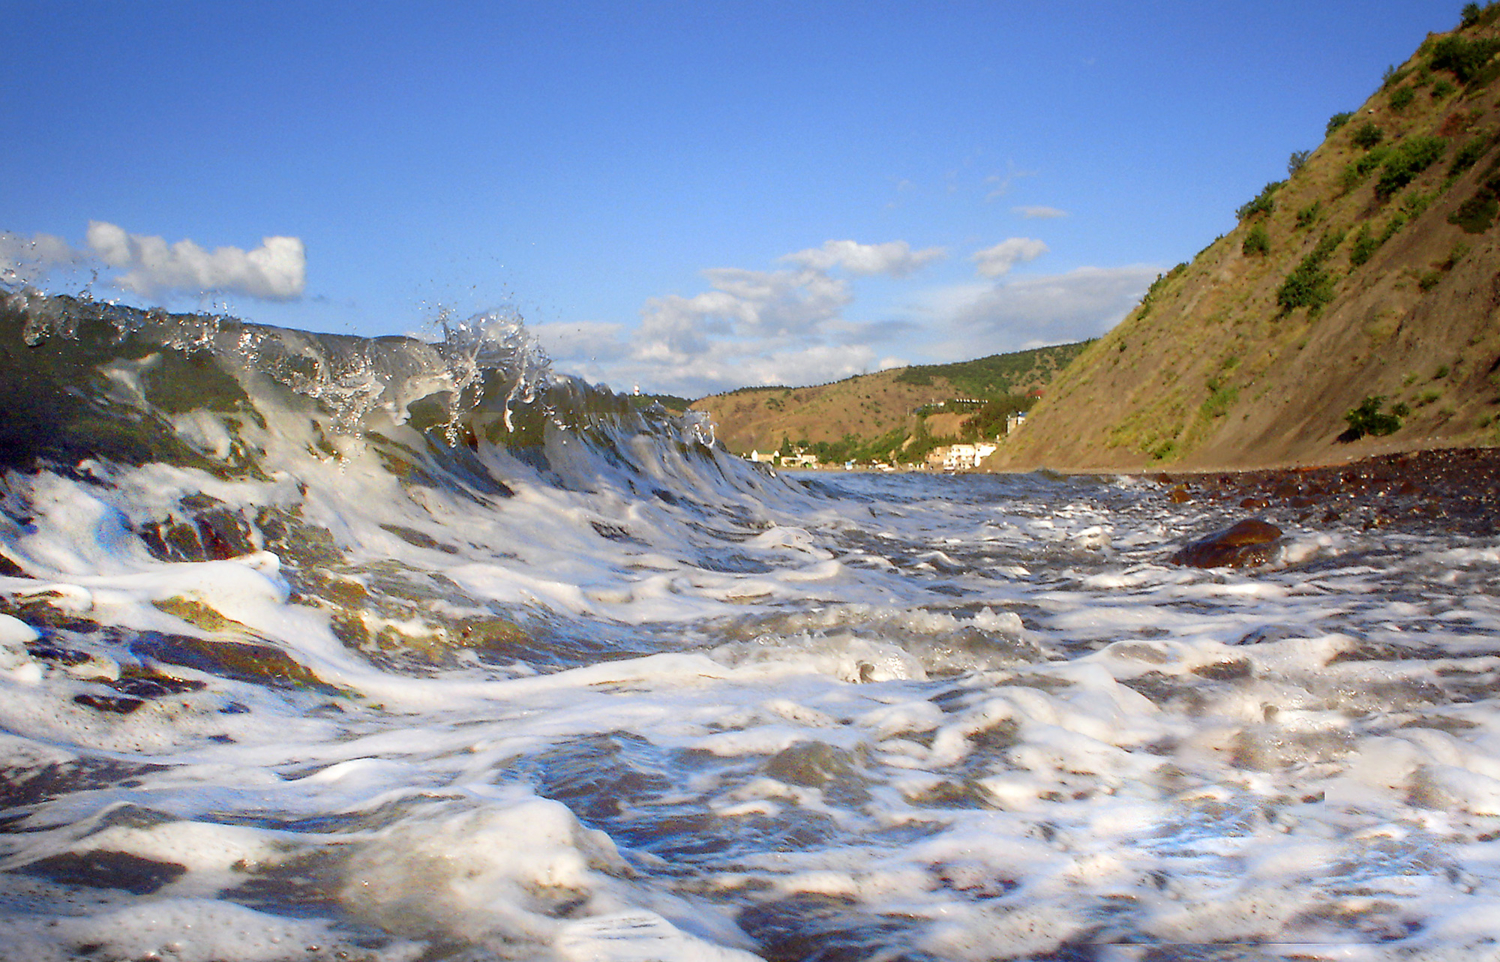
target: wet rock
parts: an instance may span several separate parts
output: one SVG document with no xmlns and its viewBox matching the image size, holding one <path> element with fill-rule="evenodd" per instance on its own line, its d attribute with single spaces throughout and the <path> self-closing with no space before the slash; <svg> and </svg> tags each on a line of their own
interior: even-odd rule
<svg viewBox="0 0 1500 962">
<path fill-rule="evenodd" d="M 249 523 L 226 504 L 206 495 L 197 494 L 182 498 L 178 509 L 186 518 L 170 518 L 145 524 L 138 533 L 148 549 L 157 559 L 176 562 L 189 561 L 224 560 L 260 550 L 260 539 Z"/>
<path fill-rule="evenodd" d="M 140 657 L 163 663 L 185 667 L 235 680 L 279 688 L 310 690 L 326 694 L 341 694 L 340 689 L 324 681 L 281 649 L 262 643 L 199 638 L 158 632 L 141 632 L 131 644 L 131 651 Z"/>
<path fill-rule="evenodd" d="M 118 696 L 109 696 L 84 693 L 73 696 L 74 703 L 102 712 L 126 715 L 133 712 L 144 704 L 143 700 L 135 698 Z"/>
<path fill-rule="evenodd" d="M 852 777 L 855 773 L 855 767 L 848 752 L 822 742 L 799 742 L 779 752 L 771 758 L 766 767 L 766 773 L 772 777 L 790 784 L 812 787 L 821 787 L 831 781 Z"/>
<path fill-rule="evenodd" d="M 1246 567 L 1264 564 L 1270 561 L 1283 532 L 1276 526 L 1260 519 L 1253 518 L 1242 520 L 1231 527 L 1211 534 L 1179 550 L 1169 560 L 1175 564 L 1204 568 L 1223 567 Z"/>
<path fill-rule="evenodd" d="M 45 857 L 29 864 L 21 871 L 67 885 L 124 890 L 139 895 L 151 894 L 185 874 L 186 866 L 177 863 L 160 862 L 125 852 L 111 851 L 95 851 L 81 854 L 67 853 Z"/>
<path fill-rule="evenodd" d="M 857 766 L 855 756 L 849 751 L 821 742 L 799 742 L 777 753 L 765 765 L 765 774 L 788 784 L 820 789 L 828 799 L 841 804 L 860 804 L 868 799 L 866 783 Z"/>
<path fill-rule="evenodd" d="M 740 928 L 757 943 L 757 954 L 769 960 L 818 960 L 822 962 L 851 962 L 862 959 L 919 959 L 932 957 L 909 949 L 907 943 L 916 940 L 911 931 L 919 927 L 915 917 L 874 914 L 865 910 L 853 899 L 816 893 L 796 893 L 789 896 L 755 904 L 745 909 L 737 919 Z"/>
<path fill-rule="evenodd" d="M 113 787 L 137 787 L 141 776 L 161 771 L 168 766 L 153 764 L 138 764 L 79 756 L 42 764 L 0 764 L 0 811 L 13 812 L 26 806 L 36 805 L 69 794 Z"/>
<path fill-rule="evenodd" d="M 1170 493 L 1175 485 L 1197 501 L 1211 500 L 1238 505 L 1246 511 L 1292 512 L 1291 517 L 1318 517 L 1364 527 L 1488 536 L 1500 534 L 1500 448 L 1468 448 L 1411 452 L 1373 457 L 1354 464 L 1245 471 L 1219 478 L 1215 485 L 1202 485 L 1200 476 L 1160 474 L 1153 478 Z"/>
<path fill-rule="evenodd" d="M 1217 681 L 1235 681 L 1251 677 L 1253 673 L 1253 668 L 1247 659 L 1241 658 L 1207 665 L 1202 665 L 1192 669 L 1192 673 L 1201 677 Z"/>
</svg>

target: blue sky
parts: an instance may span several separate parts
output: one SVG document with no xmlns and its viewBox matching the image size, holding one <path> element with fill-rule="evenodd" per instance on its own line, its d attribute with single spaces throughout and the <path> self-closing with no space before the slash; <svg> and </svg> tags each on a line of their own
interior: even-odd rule
<svg viewBox="0 0 1500 962">
<path fill-rule="evenodd" d="M 360 335 L 424 333 L 440 311 L 518 310 L 561 370 L 615 387 L 694 396 L 752 383 L 813 384 L 907 363 L 946 362 L 1099 335 L 1119 320 L 1154 277 L 1234 227 L 1234 209 L 1284 173 L 1290 152 L 1317 146 L 1331 114 L 1356 108 L 1428 33 L 1457 25 L 1461 2 L 1266 0 L 1258 3 L 918 2 L 468 3 L 0 0 L 7 50 L 0 64 L 7 149 L 0 152 L 0 268 L 42 287 L 176 309 L 217 308 L 263 323 Z"/>
</svg>

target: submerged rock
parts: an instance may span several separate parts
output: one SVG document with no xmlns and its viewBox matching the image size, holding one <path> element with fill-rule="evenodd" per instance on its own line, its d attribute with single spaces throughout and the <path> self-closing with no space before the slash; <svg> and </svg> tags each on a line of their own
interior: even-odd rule
<svg viewBox="0 0 1500 962">
<path fill-rule="evenodd" d="M 1175 564 L 1204 568 L 1221 567 L 1247 567 L 1268 563 L 1272 558 L 1283 531 L 1276 526 L 1260 519 L 1252 518 L 1242 520 L 1231 527 L 1211 534 L 1179 550 L 1169 560 Z"/>
</svg>

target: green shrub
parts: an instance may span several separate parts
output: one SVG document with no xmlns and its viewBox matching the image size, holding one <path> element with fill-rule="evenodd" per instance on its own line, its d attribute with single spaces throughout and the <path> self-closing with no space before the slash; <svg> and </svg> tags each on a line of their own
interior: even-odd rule
<svg viewBox="0 0 1500 962">
<path fill-rule="evenodd" d="M 1277 301 L 1284 314 L 1300 307 L 1308 308 L 1310 316 L 1316 316 L 1326 304 L 1332 301 L 1336 282 L 1325 266 L 1327 259 L 1342 241 L 1344 236 L 1343 232 L 1337 232 L 1325 236 L 1319 243 L 1284 280 L 1277 292 Z"/>
<path fill-rule="evenodd" d="M 1382 200 L 1388 199 L 1407 185 L 1423 171 L 1441 158 L 1446 151 L 1447 144 L 1443 138 L 1430 136 L 1415 136 L 1402 141 L 1390 154 L 1383 166 L 1381 175 L 1376 185 L 1376 196 Z"/>
<path fill-rule="evenodd" d="M 1466 85 L 1477 79 L 1496 52 L 1500 52 L 1500 40 L 1489 38 L 1469 38 L 1451 35 L 1442 38 L 1432 45 L 1430 64 L 1432 69 L 1450 71 L 1461 84 Z"/>
<path fill-rule="evenodd" d="M 1274 195 L 1284 183 L 1283 181 L 1267 183 L 1260 193 L 1250 201 L 1238 208 L 1236 212 L 1238 219 L 1242 221 L 1258 215 L 1271 213 L 1274 209 Z"/>
<path fill-rule="evenodd" d="M 1470 2 L 1463 7 L 1461 15 L 1461 27 L 1467 28 L 1476 25 L 1479 21 L 1482 11 L 1480 5 L 1475 2 Z"/>
<path fill-rule="evenodd" d="M 1225 416 L 1238 400 L 1239 388 L 1224 384 L 1216 378 L 1210 378 L 1207 385 L 1210 395 L 1200 406 L 1199 413 L 1204 420 L 1211 420 Z"/>
<path fill-rule="evenodd" d="M 1392 110 L 1397 112 L 1401 112 L 1412 103 L 1415 98 L 1415 92 L 1410 86 L 1404 86 L 1393 92 L 1389 99 L 1389 104 Z"/>
<path fill-rule="evenodd" d="M 1466 233 L 1473 234 L 1483 233 L 1491 227 L 1500 211 L 1500 202 L 1493 191 L 1481 191 L 1463 202 L 1447 219 L 1449 223 L 1461 227 Z"/>
<path fill-rule="evenodd" d="M 1322 209 L 1320 200 L 1313 203 L 1303 208 L 1297 212 L 1296 219 L 1296 225 L 1298 229 L 1304 228 L 1316 223 L 1321 215 Z"/>
<path fill-rule="evenodd" d="M 1457 176 L 1476 164 L 1489 149 L 1491 142 L 1489 138 L 1481 136 L 1468 141 L 1457 151 L 1449 168 L 1449 176 Z"/>
<path fill-rule="evenodd" d="M 1434 198 L 1432 194 L 1418 192 L 1409 195 L 1403 199 L 1401 206 L 1401 212 L 1405 214 L 1407 219 L 1414 219 L 1420 216 L 1431 204 Z"/>
<path fill-rule="evenodd" d="M 1341 112 L 1334 115 L 1329 119 L 1325 128 L 1325 138 L 1331 135 L 1336 131 L 1348 123 L 1353 117 L 1353 112 Z"/>
<path fill-rule="evenodd" d="M 1305 259 L 1283 282 L 1277 293 L 1278 304 L 1285 313 L 1300 307 L 1308 307 L 1310 313 L 1319 312 L 1334 297 L 1334 280 L 1321 264 L 1312 263 Z"/>
<path fill-rule="evenodd" d="M 1362 226 L 1352 242 L 1349 258 L 1351 270 L 1357 268 L 1367 262 L 1374 253 L 1381 245 L 1383 239 L 1374 235 L 1367 224 Z"/>
<path fill-rule="evenodd" d="M 1352 136 L 1352 142 L 1357 146 L 1367 150 L 1376 146 L 1384 139 L 1384 133 L 1373 121 L 1367 121 L 1356 129 Z"/>
<path fill-rule="evenodd" d="M 1287 169 L 1289 176 L 1294 176 L 1303 167 L 1310 156 L 1311 151 L 1307 150 L 1293 151 L 1289 157 Z"/>
<path fill-rule="evenodd" d="M 1341 190 L 1346 193 L 1354 189 L 1374 170 L 1378 168 L 1391 154 L 1390 148 L 1382 146 L 1371 150 L 1362 156 L 1348 163 L 1341 175 Z"/>
<path fill-rule="evenodd" d="M 1385 400 L 1385 396 L 1368 396 L 1356 407 L 1347 412 L 1344 417 L 1349 426 L 1348 430 L 1341 435 L 1339 440 L 1349 442 L 1356 440 L 1367 435 L 1386 436 L 1394 433 L 1402 427 L 1402 415 L 1395 412 L 1381 412 Z"/>
<path fill-rule="evenodd" d="M 1435 84 L 1431 92 L 1431 96 L 1433 100 L 1441 100 L 1446 98 L 1457 92 L 1457 87 L 1452 83 L 1446 79 L 1442 79 Z"/>
<path fill-rule="evenodd" d="M 1242 253 L 1246 256 L 1263 256 L 1269 253 L 1269 239 L 1264 223 L 1256 223 L 1247 233 L 1242 245 Z"/>
</svg>

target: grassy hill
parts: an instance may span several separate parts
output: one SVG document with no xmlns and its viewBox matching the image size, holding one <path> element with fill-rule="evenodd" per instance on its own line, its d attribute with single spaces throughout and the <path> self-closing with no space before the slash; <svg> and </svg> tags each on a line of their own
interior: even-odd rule
<svg viewBox="0 0 1500 962">
<path fill-rule="evenodd" d="M 1060 374 L 1023 429 L 1007 442 L 991 464 L 999 468 L 1138 469 L 1155 465 L 1211 469 L 1336 462 L 1396 450 L 1500 443 L 1500 136 L 1500 4 L 1468 5 L 1459 29 L 1430 36 L 1357 110 L 1330 118 L 1325 139 L 1315 150 L 1291 155 L 1288 180 L 1272 183 L 1240 208 L 1237 228 L 1156 281 L 1137 309 Z"/>
<path fill-rule="evenodd" d="M 1045 388 L 1056 374 L 1083 351 L 1085 344 L 1066 344 L 945 365 L 925 365 L 857 376 L 823 386 L 746 388 L 694 401 L 692 408 L 708 412 L 717 427 L 716 436 L 729 450 L 744 454 L 777 449 L 784 441 L 828 444 L 849 441 L 854 445 L 886 453 L 920 434 L 958 434 L 960 417 L 942 421 L 939 407 L 953 398 L 1012 399 L 1010 406 L 1027 406 L 1026 394 Z M 927 431 L 927 421 L 933 420 L 933 430 Z"/>
</svg>

